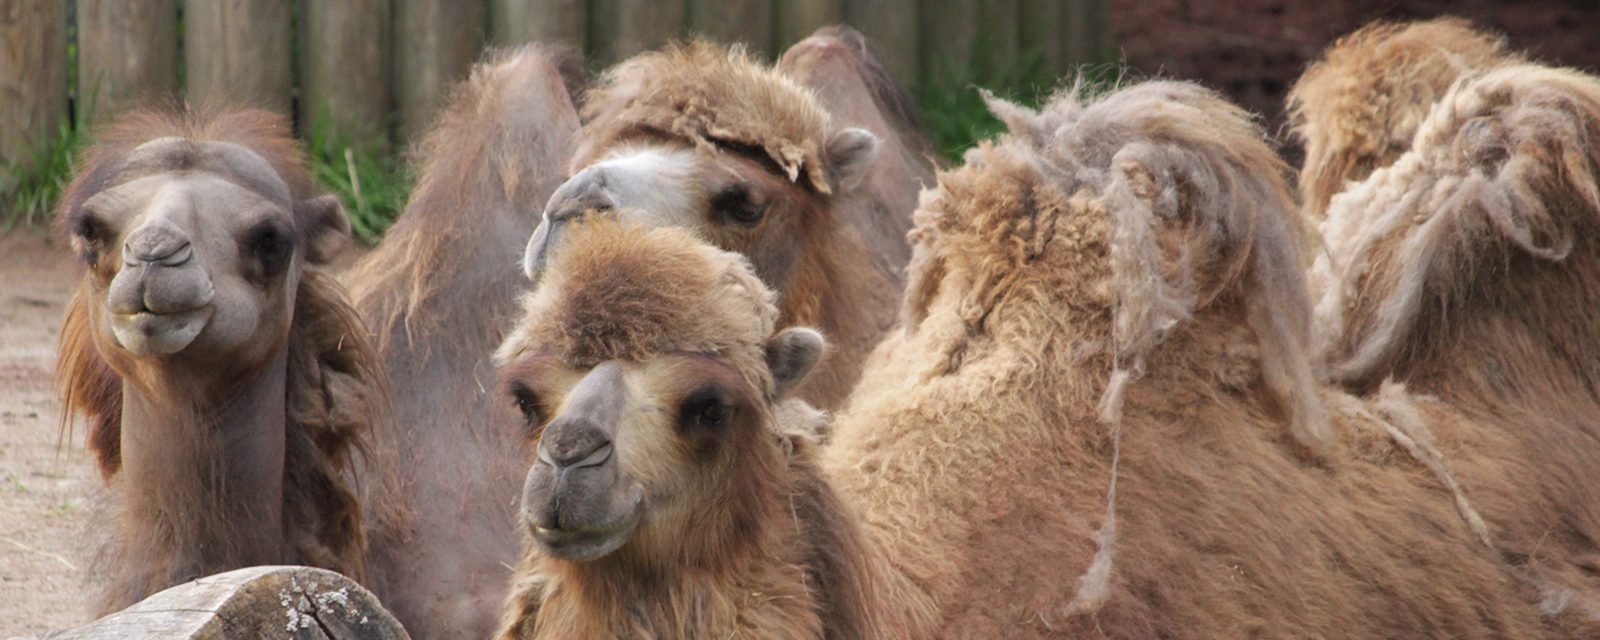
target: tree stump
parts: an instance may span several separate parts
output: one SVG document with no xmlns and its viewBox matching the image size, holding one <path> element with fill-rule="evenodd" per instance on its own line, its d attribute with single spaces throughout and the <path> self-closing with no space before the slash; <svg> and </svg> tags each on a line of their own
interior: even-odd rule
<svg viewBox="0 0 1600 640">
<path fill-rule="evenodd" d="M 45 636 L 47 640 L 177 639 L 184 640 L 222 640 L 238 638 L 289 638 L 314 640 L 409 640 L 409 636 L 391 614 L 381 607 L 374 595 L 350 579 L 333 571 L 299 566 L 264 566 L 247 568 L 209 576 L 161 591 L 138 603 L 83 626 Z"/>
</svg>

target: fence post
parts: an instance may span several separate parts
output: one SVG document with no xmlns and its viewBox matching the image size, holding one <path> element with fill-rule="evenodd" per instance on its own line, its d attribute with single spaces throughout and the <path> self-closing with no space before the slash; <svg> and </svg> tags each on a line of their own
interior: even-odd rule
<svg viewBox="0 0 1600 640">
<path fill-rule="evenodd" d="M 807 37 L 820 27 L 838 23 L 844 20 L 844 0 L 782 0 L 778 3 L 777 28 L 775 48 L 786 48 Z"/>
<path fill-rule="evenodd" d="M 921 28 L 925 30 L 926 37 L 922 38 L 922 72 L 924 80 L 936 78 L 962 78 L 978 69 L 974 63 L 978 36 L 978 27 L 981 16 L 979 4 L 976 0 L 927 0 L 923 5 Z"/>
<path fill-rule="evenodd" d="M 1063 53 L 1064 47 L 1062 40 L 1063 0 L 1022 0 L 1020 9 L 1022 18 L 1019 37 L 1022 55 L 1035 56 L 1041 70 L 1059 83 L 1061 75 L 1069 69 L 1069 65 Z"/>
<path fill-rule="evenodd" d="M 57 134 L 60 123 L 68 114 L 67 59 L 65 4 L 62 0 L 0 0 L 0 196 L 15 186 L 4 164 L 17 162 L 22 169 L 31 166 L 34 154 Z"/>
<path fill-rule="evenodd" d="M 538 41 L 561 42 L 574 47 L 581 52 L 586 43 L 586 27 L 588 3 L 584 0 L 490 0 L 490 21 L 492 42 L 499 46 L 508 46 Z"/>
<path fill-rule="evenodd" d="M 901 86 L 915 88 L 918 79 L 919 41 L 919 0 L 850 0 L 846 5 L 846 19 L 867 37 L 878 54 L 881 62 Z"/>
<path fill-rule="evenodd" d="M 391 19 L 388 0 L 302 0 L 299 115 L 303 136 L 328 135 L 347 143 L 362 144 L 384 135 L 390 108 L 389 86 Z"/>
<path fill-rule="evenodd" d="M 680 34 L 687 22 L 687 6 L 685 0 L 613 0 L 617 10 L 611 17 L 615 22 L 615 38 L 611 52 L 613 60 L 621 60 L 641 52 L 656 49 L 673 37 Z"/>
<path fill-rule="evenodd" d="M 186 94 L 191 102 L 198 104 L 245 105 L 263 108 L 286 114 L 291 113 L 292 79 L 291 56 L 291 5 L 281 0 L 186 0 L 184 6 L 184 57 L 186 69 Z"/>
<path fill-rule="evenodd" d="M 751 52 L 767 59 L 774 55 L 773 36 L 773 11 L 772 0 L 690 0 L 690 29 L 725 43 L 744 42 Z"/>
<path fill-rule="evenodd" d="M 177 0 L 147 0 L 140 2 L 121 0 L 77 0 L 78 67 L 77 96 L 80 122 L 103 123 L 118 112 L 146 100 L 174 95 L 178 87 Z"/>
<path fill-rule="evenodd" d="M 1110 41 L 1109 26 L 1109 0 L 1063 0 L 1062 26 L 1064 43 L 1062 52 L 1068 65 L 1074 65 L 1096 62 L 1109 46 Z"/>
<path fill-rule="evenodd" d="M 396 3 L 393 76 L 402 135 L 413 141 L 430 126 L 449 89 L 466 75 L 481 52 L 484 39 L 485 6 L 482 0 L 407 0 Z"/>
<path fill-rule="evenodd" d="M 990 84 L 1000 82 L 1008 74 L 1016 74 L 1019 59 L 1018 42 L 1020 34 L 1020 4 L 1018 0 L 985 0 L 981 5 L 980 34 L 977 41 L 981 48 L 978 55 L 983 75 L 978 79 L 981 83 Z"/>
</svg>

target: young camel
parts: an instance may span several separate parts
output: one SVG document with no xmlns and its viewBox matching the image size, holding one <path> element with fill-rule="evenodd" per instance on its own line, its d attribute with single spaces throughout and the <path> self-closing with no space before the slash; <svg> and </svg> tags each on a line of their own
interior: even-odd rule
<svg viewBox="0 0 1600 640">
<path fill-rule="evenodd" d="M 994 101 L 1011 133 L 969 152 L 965 167 L 945 174 L 916 214 L 915 246 L 902 326 L 879 347 L 825 448 L 813 445 L 821 417 L 789 398 L 822 347 L 816 333 L 781 326 L 777 304 L 746 263 L 673 229 L 575 228 L 498 356 L 508 393 L 523 412 L 536 453 L 524 487 L 522 519 L 531 536 L 500 637 L 1114 637 L 1546 637 L 1574 630 L 1542 619 L 1535 589 L 1473 532 L 1469 505 L 1451 500 L 1448 472 L 1412 461 L 1387 412 L 1343 396 L 1329 431 L 1306 361 L 1310 307 L 1300 275 L 1300 234 L 1281 164 L 1244 113 L 1195 85 L 1162 82 L 1127 88 L 1090 103 L 1064 94 L 1038 112 Z"/>
<path fill-rule="evenodd" d="M 550 248 L 559 243 L 570 221 L 598 210 L 628 221 L 683 227 L 721 247 L 749 256 L 761 278 L 782 293 L 782 325 L 814 325 L 825 332 L 836 347 L 801 395 L 824 409 L 838 408 L 854 385 L 864 357 L 893 322 L 902 284 L 901 271 L 909 255 L 904 237 L 918 188 L 931 182 L 931 171 L 904 98 L 866 50 L 860 35 L 841 29 L 797 44 L 777 70 L 758 64 L 737 47 L 731 50 L 700 41 L 674 45 L 630 59 L 610 70 L 586 96 L 582 141 L 573 159 L 574 175 L 554 193 L 528 246 L 525 263 L 530 278 L 537 279 Z"/>
<path fill-rule="evenodd" d="M 316 195 L 285 121 L 267 113 L 249 111 L 215 115 L 186 110 L 172 113 L 135 112 L 103 132 L 63 198 L 58 217 L 86 271 L 64 319 L 57 374 L 69 416 L 78 411 L 89 417 L 89 442 L 105 478 L 115 485 L 121 504 L 104 560 L 113 579 L 97 610 L 114 611 L 166 587 L 224 570 L 260 564 L 309 564 L 362 578 L 365 549 L 359 506 L 348 479 L 350 457 L 384 407 L 381 371 L 361 325 L 336 284 L 317 269 L 346 239 L 350 227 L 336 198 Z"/>
<path fill-rule="evenodd" d="M 1409 148 L 1420 123 L 1457 78 L 1521 59 L 1508 49 L 1503 38 L 1473 30 L 1467 21 L 1449 17 L 1413 23 L 1372 23 L 1338 40 L 1324 54 L 1323 59 L 1312 64 L 1292 87 L 1287 100 L 1292 132 L 1304 145 L 1305 156 L 1300 178 L 1301 203 L 1314 220 L 1323 218 L 1330 199 L 1350 183 L 1365 179 L 1373 170 L 1390 164 Z"/>
<path fill-rule="evenodd" d="M 542 206 L 563 178 L 579 119 L 571 99 L 579 75 L 577 58 L 566 52 L 537 45 L 492 54 L 472 71 L 423 141 L 417 181 L 406 210 L 378 247 L 346 274 L 357 309 L 378 336 L 378 351 L 392 383 L 396 429 L 374 434 L 364 498 L 370 523 L 374 589 L 415 638 L 484 637 L 490 634 L 519 548 L 514 523 L 515 497 L 525 466 L 513 409 L 491 400 L 494 372 L 490 357 L 514 319 L 517 293 L 528 285 L 516 266 Z"/>
<path fill-rule="evenodd" d="M 1321 361 L 1329 378 L 1354 393 L 1407 398 L 1413 420 L 1453 447 L 1445 457 L 1487 522 L 1485 534 L 1546 595 L 1547 615 L 1591 619 L 1600 616 L 1600 501 L 1600 472 L 1592 457 L 1600 441 L 1600 316 L 1600 145 L 1600 79 L 1568 70 L 1513 64 L 1453 86 L 1421 124 L 1412 149 L 1334 199 L 1322 228 L 1329 249 L 1311 269 Z"/>
</svg>

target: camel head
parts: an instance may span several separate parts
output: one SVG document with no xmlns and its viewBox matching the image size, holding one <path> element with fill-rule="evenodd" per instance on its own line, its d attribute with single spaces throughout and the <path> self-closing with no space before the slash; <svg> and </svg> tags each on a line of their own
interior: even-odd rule
<svg viewBox="0 0 1600 640">
<path fill-rule="evenodd" d="M 262 364 L 286 343 L 304 262 L 326 260 L 348 237 L 349 225 L 339 201 L 331 196 L 309 197 L 292 148 L 279 148 L 287 124 L 268 114 L 247 112 L 228 115 L 202 124 L 184 119 L 194 116 L 133 116 L 111 131 L 63 202 L 62 220 L 72 245 L 85 267 L 89 325 L 101 352 L 117 370 L 126 373 L 129 363 L 249 366 Z"/>
<path fill-rule="evenodd" d="M 879 139 L 862 128 L 831 129 L 829 116 L 810 92 L 779 72 L 750 60 L 743 51 L 694 42 L 635 57 L 610 70 L 586 98 L 584 140 L 574 158 L 574 175 L 553 193 L 525 252 L 524 267 L 534 281 L 574 220 L 596 214 L 650 226 L 679 226 L 721 248 L 751 256 L 758 275 L 783 291 L 806 261 L 807 240 L 831 231 L 832 200 L 861 186 L 878 152 Z"/>
<path fill-rule="evenodd" d="M 624 562 L 659 563 L 714 556 L 747 539 L 773 509 L 771 480 L 782 470 L 785 435 L 775 428 L 780 406 L 821 357 L 825 342 L 815 330 L 797 327 L 774 332 L 776 313 L 773 297 L 742 257 L 708 246 L 682 230 L 590 221 L 578 225 L 552 258 L 554 267 L 525 302 L 525 315 L 496 355 L 508 394 L 522 412 L 535 455 L 524 486 L 521 517 L 537 545 L 554 558 L 580 563 L 617 555 Z"/>
</svg>

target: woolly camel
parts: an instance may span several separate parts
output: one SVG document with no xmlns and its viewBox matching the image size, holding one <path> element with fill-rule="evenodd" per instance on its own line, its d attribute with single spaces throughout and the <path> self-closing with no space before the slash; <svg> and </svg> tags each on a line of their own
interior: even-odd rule
<svg viewBox="0 0 1600 640">
<path fill-rule="evenodd" d="M 89 418 L 89 443 L 104 477 L 115 484 L 121 503 L 104 561 L 113 578 L 98 611 L 113 611 L 174 584 L 224 570 L 259 564 L 308 564 L 362 577 L 365 547 L 359 507 L 348 477 L 350 457 L 383 405 L 381 373 L 363 330 L 337 285 L 317 269 L 348 237 L 348 222 L 336 198 L 316 195 L 286 122 L 273 115 L 251 111 L 214 115 L 185 110 L 171 113 L 133 113 L 103 132 L 62 199 L 58 217 L 86 272 L 64 319 L 57 372 L 66 407 Z"/>
<path fill-rule="evenodd" d="M 821 337 L 801 327 L 779 330 L 781 313 L 748 264 L 669 229 L 575 228 L 498 355 L 508 393 L 523 412 L 536 453 L 524 488 L 522 518 L 531 536 L 501 631 L 504 638 L 625 637 L 1543 637 L 1569 630 L 1541 618 L 1536 591 L 1478 538 L 1449 492 L 1449 472 L 1412 461 L 1394 406 L 1373 408 L 1340 393 L 1330 430 L 1306 362 L 1310 307 L 1301 277 L 1300 234 L 1280 163 L 1241 111 L 1192 84 L 1149 82 L 1088 103 L 1064 94 L 1037 112 L 994 100 L 1011 133 L 968 153 L 965 167 L 946 173 L 918 211 L 903 324 L 880 344 L 825 448 L 813 444 L 823 417 L 791 398 L 821 348 Z"/>
<path fill-rule="evenodd" d="M 1321 361 L 1329 378 L 1354 392 L 1382 396 L 1404 386 L 1427 401 L 1415 402 L 1415 419 L 1431 428 L 1441 443 L 1456 445 L 1445 457 L 1487 523 L 1485 534 L 1545 597 L 1546 615 L 1592 621 L 1600 619 L 1600 474 L 1593 457 L 1600 441 L 1600 317 L 1600 146 L 1600 79 L 1567 70 L 1513 64 L 1453 86 L 1420 125 L 1412 149 L 1333 200 L 1323 227 L 1329 254 L 1319 257 L 1311 272 Z"/>
<path fill-rule="evenodd" d="M 513 525 L 515 497 L 525 465 L 513 410 L 489 398 L 495 373 L 489 358 L 514 317 L 517 292 L 527 285 L 516 265 L 541 207 L 561 180 L 578 124 L 570 83 L 579 75 L 576 57 L 547 47 L 534 46 L 493 54 L 473 70 L 421 144 L 418 180 L 405 211 L 380 245 L 346 275 L 357 308 L 378 337 L 377 349 L 391 379 L 396 430 L 375 434 L 371 468 L 385 480 L 365 483 L 376 591 L 415 637 L 485 637 L 491 632 L 519 546 Z"/>
<path fill-rule="evenodd" d="M 1410 147 L 1418 127 L 1432 107 L 1460 76 L 1515 61 L 1520 57 L 1506 49 L 1505 39 L 1473 30 L 1468 22 L 1453 17 L 1403 24 L 1375 22 L 1340 39 L 1325 52 L 1323 59 L 1310 65 L 1288 94 L 1288 107 L 1293 134 L 1304 144 L 1305 156 L 1300 178 L 1302 204 L 1315 220 L 1323 217 L 1330 199 L 1352 182 L 1363 180 L 1375 169 L 1389 165 Z"/>
<path fill-rule="evenodd" d="M 582 140 L 572 162 L 575 173 L 552 197 L 524 258 L 529 277 L 536 279 L 550 249 L 560 242 L 570 221 L 599 209 L 626 220 L 684 227 L 719 246 L 749 256 L 761 278 L 782 293 L 782 325 L 817 325 L 837 346 L 802 395 L 825 409 L 838 407 L 854 385 L 864 356 L 893 322 L 908 252 L 904 237 L 919 185 L 931 182 L 931 173 L 904 99 L 853 30 L 829 29 L 795 46 L 776 70 L 754 62 L 739 47 L 730 50 L 697 40 L 637 56 L 611 69 L 586 97 Z"/>
</svg>

